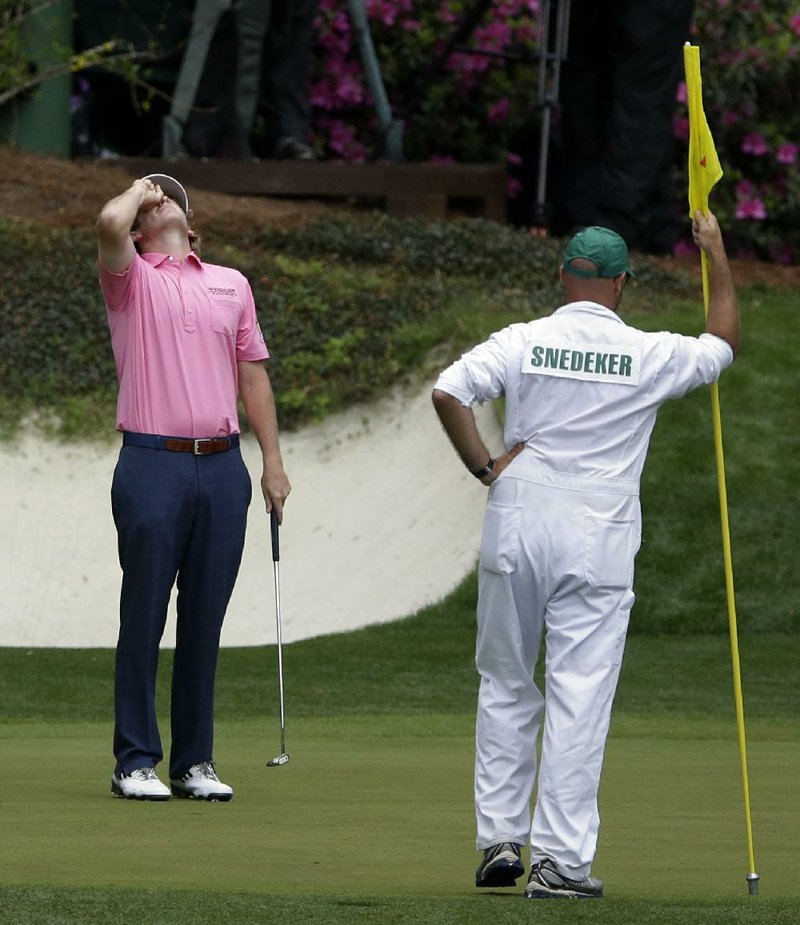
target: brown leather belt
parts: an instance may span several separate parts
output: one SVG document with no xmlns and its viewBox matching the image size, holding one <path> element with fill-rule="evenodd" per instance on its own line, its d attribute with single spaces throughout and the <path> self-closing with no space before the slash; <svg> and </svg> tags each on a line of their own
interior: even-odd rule
<svg viewBox="0 0 800 925">
<path fill-rule="evenodd" d="M 239 446 L 240 441 L 239 434 L 233 434 L 227 437 L 203 438 L 186 438 L 124 432 L 123 437 L 123 446 L 134 446 L 174 452 L 185 452 L 200 456 L 216 454 Z"/>
</svg>

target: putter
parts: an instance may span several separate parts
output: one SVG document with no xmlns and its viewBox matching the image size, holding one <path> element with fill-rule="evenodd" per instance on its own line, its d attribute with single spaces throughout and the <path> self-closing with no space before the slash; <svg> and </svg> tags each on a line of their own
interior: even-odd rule
<svg viewBox="0 0 800 925">
<path fill-rule="evenodd" d="M 284 686 L 282 640 L 282 629 L 280 595 L 280 578 L 279 563 L 280 559 L 279 538 L 279 525 L 277 516 L 274 507 L 270 514 L 270 519 L 275 597 L 277 641 L 279 692 L 280 724 L 280 754 L 266 763 L 268 767 L 277 767 L 285 764 L 290 760 L 285 748 L 285 719 Z"/>
</svg>

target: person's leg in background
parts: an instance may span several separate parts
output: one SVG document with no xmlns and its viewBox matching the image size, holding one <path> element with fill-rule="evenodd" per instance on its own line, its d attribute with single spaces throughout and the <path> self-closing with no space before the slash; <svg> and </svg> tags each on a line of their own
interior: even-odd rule
<svg viewBox="0 0 800 925">
<path fill-rule="evenodd" d="M 561 68 L 560 99 L 556 129 L 560 150 L 558 178 L 552 193 L 553 205 L 552 232 L 557 235 L 572 235 L 578 228 L 598 224 L 598 199 L 601 186 L 606 142 L 611 110 L 612 72 L 610 28 L 619 0 L 599 4 L 591 0 L 572 0 L 567 57 Z"/>
<path fill-rule="evenodd" d="M 629 0 L 619 5 L 619 17 L 612 38 L 614 59 L 610 118 L 604 157 L 602 182 L 598 190 L 599 224 L 609 226 L 623 237 L 630 248 L 652 253 L 671 253 L 676 234 L 676 217 L 673 213 L 673 175 L 674 153 L 673 122 L 677 90 L 683 71 L 682 46 L 688 38 L 694 0 Z"/>
<path fill-rule="evenodd" d="M 315 156 L 309 143 L 310 127 L 310 85 L 315 24 L 319 0 L 272 0 L 273 11 L 265 43 L 262 68 L 262 90 L 261 99 L 265 120 L 266 135 L 275 158 L 310 160 Z"/>
<path fill-rule="evenodd" d="M 235 151 L 238 159 L 253 159 L 254 155 L 251 145 L 251 139 L 260 91 L 262 64 L 265 36 L 269 28 L 271 13 L 271 0 L 239 0 L 235 7 L 235 18 L 237 38 L 237 60 L 234 99 Z"/>
<path fill-rule="evenodd" d="M 694 0 L 610 0 L 602 5 L 589 0 L 572 0 L 568 52 L 562 71 L 560 92 L 559 135 L 562 152 L 559 180 L 554 193 L 553 233 L 565 235 L 591 224 L 609 227 L 624 237 L 629 247 L 659 254 L 671 251 L 675 233 L 672 181 L 674 142 L 672 135 L 672 119 L 682 66 L 682 46 L 688 35 Z"/>
<path fill-rule="evenodd" d="M 167 158 L 185 157 L 188 153 L 184 145 L 183 132 L 194 105 L 211 44 L 221 18 L 231 4 L 231 0 L 198 0 L 193 11 L 190 33 L 176 81 L 170 112 L 163 120 L 162 137 L 162 157 Z"/>
</svg>

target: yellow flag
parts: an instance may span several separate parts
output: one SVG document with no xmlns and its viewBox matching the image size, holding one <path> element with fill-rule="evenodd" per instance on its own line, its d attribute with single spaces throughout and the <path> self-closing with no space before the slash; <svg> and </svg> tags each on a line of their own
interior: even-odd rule
<svg viewBox="0 0 800 925">
<path fill-rule="evenodd" d="M 708 206 L 708 195 L 723 173 L 716 151 L 713 139 L 703 110 L 699 47 L 687 43 L 684 47 L 684 60 L 689 120 L 689 158 L 688 162 L 689 214 L 693 219 L 695 211 L 699 210 L 706 214 Z"/>
</svg>

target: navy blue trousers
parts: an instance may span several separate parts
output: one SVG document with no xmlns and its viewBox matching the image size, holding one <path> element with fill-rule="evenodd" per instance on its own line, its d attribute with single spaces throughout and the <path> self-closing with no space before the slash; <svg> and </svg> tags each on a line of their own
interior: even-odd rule
<svg viewBox="0 0 800 925">
<path fill-rule="evenodd" d="M 156 677 L 159 653 L 171 591 L 177 582 L 177 624 L 171 695 L 171 726 L 170 777 L 179 777 L 195 763 L 213 760 L 213 698 L 220 634 L 225 613 L 236 579 L 244 545 L 247 511 L 252 495 L 251 481 L 238 448 L 207 456 L 123 445 L 114 474 L 111 496 L 123 576 L 120 603 L 120 629 L 116 654 L 114 751 L 117 773 L 128 773 L 140 766 L 154 766 L 164 757 L 155 710 Z"/>
</svg>

